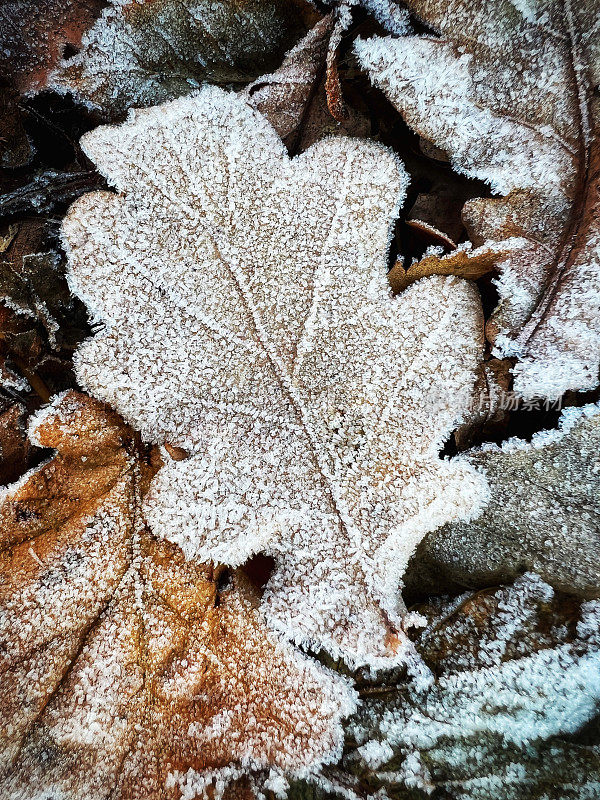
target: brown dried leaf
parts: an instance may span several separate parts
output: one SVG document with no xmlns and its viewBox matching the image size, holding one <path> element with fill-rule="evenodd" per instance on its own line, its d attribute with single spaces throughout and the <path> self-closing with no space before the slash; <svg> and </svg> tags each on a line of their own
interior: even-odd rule
<svg viewBox="0 0 600 800">
<path fill-rule="evenodd" d="M 205 81 L 220 83 L 244 83 L 278 64 L 285 50 L 302 36 L 319 15 L 302 0 L 143 0 L 111 1 L 94 26 L 84 37 L 80 54 L 62 61 L 50 82 L 51 88 L 70 93 L 87 104 L 115 117 L 134 106 L 149 106 L 188 93 Z"/>
<path fill-rule="evenodd" d="M 476 400 L 471 418 L 454 432 L 454 437 L 457 448 L 460 452 L 477 443 L 494 439 L 498 440 L 502 438 L 509 421 L 510 411 L 515 409 L 512 401 L 516 398 L 511 398 L 512 376 L 511 372 L 513 364 L 512 360 L 491 358 L 483 362 L 475 392 Z"/>
<path fill-rule="evenodd" d="M 34 173 L 30 180 L 27 175 L 27 182 L 10 189 L 0 197 L 0 214 L 4 217 L 19 215 L 31 215 L 55 211 L 65 204 L 71 202 L 84 192 L 103 187 L 105 182 L 95 171 L 88 169 L 82 169 L 74 162 L 63 171 L 58 171 L 54 169 L 45 169 Z"/>
<path fill-rule="evenodd" d="M 139 512 L 140 495 L 153 471 L 141 460 L 135 435 L 114 412 L 86 396 L 71 391 L 38 415 L 33 428 L 34 443 L 58 450 L 50 461 L 5 491 L 0 506 L 0 635 L 1 796 L 6 800 L 42 793 L 68 798 L 161 800 L 199 793 L 212 779 L 235 780 L 245 771 L 271 768 L 294 771 L 327 760 L 340 746 L 339 717 L 353 707 L 352 695 L 344 682 L 265 631 L 251 590 L 237 574 L 231 587 L 218 592 L 213 568 L 187 561 L 175 546 L 159 542 L 145 532 Z"/>
<path fill-rule="evenodd" d="M 481 277 L 493 269 L 497 263 L 499 247 L 483 246 L 474 250 L 462 247 L 456 249 L 448 255 L 440 256 L 436 254 L 427 255 L 406 270 L 398 260 L 387 275 L 394 294 L 398 294 L 406 289 L 411 284 L 423 278 L 435 275 L 452 275 L 470 280 L 475 280 Z"/>
<path fill-rule="evenodd" d="M 456 242 L 440 229 L 430 223 L 418 218 L 410 218 L 406 220 L 406 225 L 416 237 L 425 240 L 429 247 L 443 248 L 441 250 L 450 251 L 455 250 L 457 246 Z"/>
<path fill-rule="evenodd" d="M 463 203 L 453 195 L 447 192 L 432 191 L 427 193 L 423 192 L 418 195 L 408 215 L 407 224 L 412 225 L 426 225 L 437 230 L 455 245 L 460 241 L 464 230 L 464 225 L 461 218 L 461 211 Z"/>
<path fill-rule="evenodd" d="M 334 119 L 328 105 L 324 77 L 318 87 L 311 101 L 298 136 L 293 145 L 293 152 L 303 152 L 313 144 L 327 137 L 334 136 L 348 136 L 358 138 L 370 137 L 371 131 L 371 121 L 365 109 L 348 104 L 345 106 L 347 114 L 343 122 Z"/>
<path fill-rule="evenodd" d="M 376 84 L 387 94 L 414 129 L 450 154 L 453 166 L 470 176 L 488 181 L 503 198 L 474 200 L 465 206 L 464 218 L 474 243 L 517 237 L 521 245 L 501 261 L 500 304 L 488 331 L 495 344 L 497 355 L 519 357 L 514 386 L 526 399 L 536 396 L 557 397 L 567 389 L 591 389 L 597 385 L 600 356 L 600 222 L 600 113 L 596 94 L 600 75 L 600 5 L 595 1 L 546 0 L 533 6 L 500 1 L 474 3 L 469 0 L 409 0 L 407 6 L 441 38 L 429 35 L 371 40 L 357 43 L 358 56 Z"/>
<path fill-rule="evenodd" d="M 255 108 L 266 117 L 284 141 L 293 136 L 302 122 L 307 108 L 324 72 L 330 36 L 335 22 L 333 14 L 329 14 L 317 23 L 306 35 L 286 56 L 280 68 L 271 74 L 262 76 L 252 83 L 240 94 Z"/>
<path fill-rule="evenodd" d="M 502 663 L 573 641 L 576 637 L 576 630 L 582 604 L 581 600 L 555 592 L 534 573 L 527 573 L 517 577 L 513 585 L 497 586 L 466 592 L 455 598 L 436 597 L 413 608 L 423 615 L 428 623 L 417 636 L 417 648 L 427 664 L 437 676 L 450 674 L 469 669 L 479 669 Z M 505 636 L 505 626 L 512 621 L 511 636 Z"/>
<path fill-rule="evenodd" d="M 370 131 L 370 123 L 366 116 L 354 108 L 346 107 L 343 121 L 336 120 L 330 111 L 327 87 L 329 71 L 327 65 L 331 50 L 330 42 L 332 33 L 337 23 L 334 15 L 330 14 L 319 21 L 309 33 L 288 53 L 280 68 L 270 75 L 262 76 L 240 93 L 242 97 L 265 116 L 281 136 L 290 152 L 295 153 L 303 151 L 317 141 L 329 135 L 367 136 Z"/>
<path fill-rule="evenodd" d="M 348 116 L 348 111 L 344 102 L 338 66 L 338 54 L 343 35 L 352 22 L 351 3 L 347 2 L 340 2 L 333 13 L 335 20 L 327 51 L 325 88 L 328 109 L 333 117 L 339 122 L 345 121 Z"/>
</svg>

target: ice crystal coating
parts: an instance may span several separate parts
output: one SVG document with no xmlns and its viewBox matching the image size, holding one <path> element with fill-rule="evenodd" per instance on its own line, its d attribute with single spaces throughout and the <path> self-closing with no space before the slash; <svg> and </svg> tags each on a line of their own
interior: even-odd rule
<svg viewBox="0 0 600 800">
<path fill-rule="evenodd" d="M 265 628 L 251 588 L 236 574 L 232 585 L 218 593 L 213 568 L 188 562 L 174 545 L 156 540 L 144 530 L 139 512 L 140 492 L 147 481 L 146 467 L 137 454 L 133 433 L 118 416 L 87 396 L 71 393 L 59 397 L 33 420 L 32 436 L 38 445 L 58 448 L 57 455 L 5 490 L 0 501 L 0 641 L 0 794 L 4 800 L 38 797 L 159 800 L 181 795 L 177 789 L 166 794 L 165 784 L 178 785 L 176 773 L 193 773 L 204 785 L 225 784 L 249 772 L 273 769 L 278 773 L 302 774 L 339 757 L 342 743 L 341 717 L 355 710 L 354 693 L 343 679 L 311 660 Z"/>
<path fill-rule="evenodd" d="M 244 82 L 275 66 L 282 54 L 307 30 L 301 5 L 292 0 L 111 0 L 97 21 L 83 36 L 81 51 L 75 56 L 62 60 L 49 79 L 50 87 L 61 92 L 68 92 L 95 108 L 114 114 L 135 106 L 153 105 L 192 91 L 204 80 L 227 83 Z"/>
<path fill-rule="evenodd" d="M 590 597 L 600 596 L 600 405 L 588 405 L 581 408 L 569 408 L 564 411 L 558 429 L 536 433 L 530 443 L 516 438 L 508 440 L 502 446 L 486 445 L 463 456 L 486 476 L 490 487 L 490 498 L 480 517 L 468 523 L 457 522 L 443 527 L 429 535 L 421 544 L 415 556 L 417 575 L 427 568 L 433 585 L 438 581 L 442 572 L 464 585 L 487 585 L 516 577 L 524 567 L 535 571 L 557 589 Z"/>
<path fill-rule="evenodd" d="M 398 35 L 404 34 L 410 30 L 410 22 L 407 10 L 398 5 L 396 0 L 343 0 L 343 2 L 337 2 L 337 0 L 323 0 L 328 6 L 337 5 L 341 12 L 347 14 L 353 6 L 361 6 L 389 32 Z"/>
<path fill-rule="evenodd" d="M 598 748 L 575 742 L 572 736 L 597 714 L 600 703 L 600 602 L 590 601 L 574 608 L 572 601 L 555 597 L 552 589 L 534 574 L 525 574 L 511 587 L 502 587 L 487 595 L 468 595 L 438 604 L 417 646 L 429 664 L 433 662 L 439 676 L 429 688 L 402 687 L 381 697 L 366 698 L 348 731 L 359 747 L 344 758 L 345 766 L 397 793 L 399 785 L 422 790 L 425 797 L 436 789 L 452 800 L 521 800 L 525 797 L 553 800 L 595 800 L 599 795 Z"/>
<path fill-rule="evenodd" d="M 71 209 L 63 225 L 72 286 L 105 327 L 81 347 L 75 359 L 78 378 L 89 391 L 118 409 L 150 442 L 167 442 L 191 452 L 190 459 L 168 462 L 153 482 L 144 509 L 153 531 L 179 544 L 187 556 L 235 565 L 262 550 L 277 561 L 263 600 L 269 622 L 290 637 L 361 663 L 394 656 L 402 635 L 398 583 L 411 552 L 426 532 L 447 521 L 475 513 L 485 493 L 485 483 L 471 467 L 438 459 L 441 443 L 468 409 L 482 345 L 481 312 L 475 288 L 460 279 L 435 277 L 420 282 L 398 299 L 392 297 L 386 278 L 386 258 L 391 226 L 406 186 L 405 172 L 390 151 L 374 143 L 349 139 L 324 140 L 293 160 L 268 122 L 236 96 L 210 86 L 197 95 L 133 114 L 123 126 L 99 128 L 84 137 L 82 146 L 120 193 L 86 194 Z"/>
<path fill-rule="evenodd" d="M 517 236 L 526 239 L 526 245 L 501 262 L 502 275 L 498 285 L 501 301 L 489 330 L 499 356 L 517 356 L 515 388 L 525 397 L 540 396 L 557 397 L 567 389 L 588 389 L 597 386 L 600 355 L 600 150 L 598 101 L 593 97 L 600 78 L 600 7 L 596 0 L 544 0 L 535 4 L 457 0 L 409 0 L 407 6 L 442 37 L 414 36 L 357 41 L 356 53 L 372 78 L 419 133 L 450 154 L 454 167 L 470 176 L 487 181 L 504 199 L 470 201 L 463 214 L 475 243 Z"/>
</svg>

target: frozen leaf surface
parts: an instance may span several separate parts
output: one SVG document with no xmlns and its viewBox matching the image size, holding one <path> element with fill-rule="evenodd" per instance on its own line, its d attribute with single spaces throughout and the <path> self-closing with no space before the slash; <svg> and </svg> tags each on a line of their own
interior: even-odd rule
<svg viewBox="0 0 600 800">
<path fill-rule="evenodd" d="M 183 447 L 192 457 L 167 464 L 153 481 L 144 511 L 154 532 L 180 545 L 187 556 L 235 565 L 262 551 L 277 561 L 263 600 L 269 623 L 290 637 L 361 663 L 401 656 L 401 604 L 397 586 L 411 552 L 425 533 L 448 520 L 476 513 L 486 485 L 469 465 L 439 460 L 440 445 L 467 410 L 482 346 L 481 313 L 475 288 L 460 279 L 436 277 L 421 281 L 398 299 L 392 297 L 386 278 L 386 258 L 391 226 L 406 184 L 403 169 L 391 152 L 373 143 L 350 139 L 326 139 L 292 160 L 272 127 L 238 97 L 210 86 L 196 96 L 133 114 L 123 126 L 100 128 L 83 138 L 83 147 L 119 193 L 91 193 L 73 205 L 63 225 L 72 285 L 105 328 L 81 347 L 75 360 L 78 378 L 91 393 L 115 406 L 149 441 Z"/>
<path fill-rule="evenodd" d="M 134 106 L 149 106 L 190 92 L 205 80 L 222 83 L 245 82 L 277 64 L 286 49 L 306 31 L 306 23 L 317 15 L 308 13 L 301 0 L 164 0 L 112 0 L 96 23 L 84 36 L 81 50 L 77 55 L 62 61 L 50 80 L 52 88 L 71 93 L 92 106 L 114 115 Z"/>
<path fill-rule="evenodd" d="M 599 790 L 600 748 L 577 740 L 576 733 L 596 716 L 600 703 L 599 601 L 575 604 L 560 596 L 531 572 L 518 579 L 513 586 L 441 602 L 419 610 L 428 617 L 428 625 L 416 646 L 438 677 L 428 689 L 400 687 L 366 697 L 348 732 L 358 746 L 345 757 L 345 766 L 395 796 L 406 797 L 398 789 L 412 790 L 410 797 L 442 796 L 454 800 L 521 800 L 525 797 L 552 800 L 596 800 Z"/>
<path fill-rule="evenodd" d="M 597 404 L 564 410 L 559 429 L 535 434 L 531 442 L 511 438 L 501 446 L 486 445 L 465 455 L 469 463 L 484 473 L 490 486 L 490 498 L 482 514 L 472 522 L 447 525 L 432 533 L 421 545 L 415 557 L 417 570 L 426 568 L 433 578 L 441 572 L 463 584 L 474 586 L 513 578 L 525 568 L 534 570 L 556 588 L 592 597 L 600 595 L 600 408 Z"/>
<path fill-rule="evenodd" d="M 543 0 L 533 3 L 410 0 L 407 6 L 439 35 L 373 39 L 356 43 L 358 56 L 376 84 L 385 92 L 415 130 L 451 155 L 453 166 L 469 176 L 487 181 L 503 198 L 475 200 L 466 204 L 463 215 L 475 244 L 514 237 L 524 239 L 522 247 L 501 260 L 500 303 L 488 331 L 500 356 L 518 356 L 515 387 L 524 397 L 541 396 L 556 397 L 568 389 L 588 389 L 597 386 L 600 354 L 600 212 L 599 197 L 600 157 L 598 100 L 595 96 L 600 76 L 600 8 L 596 0 Z"/>
<path fill-rule="evenodd" d="M 149 469 L 140 458 L 132 431 L 113 413 L 91 398 L 71 392 L 58 398 L 34 419 L 30 434 L 36 444 L 59 450 L 53 458 L 5 490 L 0 505 L 2 536 L 0 547 L 0 743 L 0 795 L 7 800 L 40 797 L 164 800 L 183 796 L 182 775 L 186 775 L 186 798 L 196 797 L 216 780 L 217 787 L 252 771 L 304 772 L 338 755 L 341 737 L 340 717 L 354 709 L 353 693 L 343 681 L 265 629 L 253 593 L 238 574 L 230 587 L 218 592 L 213 568 L 188 562 L 174 545 L 157 541 L 144 530 L 139 513 L 140 494 L 147 482 Z"/>
</svg>

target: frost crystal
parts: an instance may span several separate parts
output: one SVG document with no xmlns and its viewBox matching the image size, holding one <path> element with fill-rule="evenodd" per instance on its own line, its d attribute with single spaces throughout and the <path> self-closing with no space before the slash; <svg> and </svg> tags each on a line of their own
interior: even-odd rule
<svg viewBox="0 0 600 800">
<path fill-rule="evenodd" d="M 197 95 L 133 114 L 124 126 L 99 128 L 84 137 L 83 147 L 119 192 L 84 195 L 70 210 L 63 228 L 72 285 L 105 328 L 81 347 L 76 358 L 77 377 L 90 392 L 114 406 L 151 442 L 166 442 L 189 450 L 190 459 L 168 462 L 152 483 L 144 511 L 154 532 L 179 544 L 188 556 L 236 565 L 261 550 L 277 561 L 262 602 L 269 622 L 294 640 L 323 648 L 361 664 L 395 656 L 402 635 L 398 583 L 411 552 L 425 533 L 446 521 L 475 513 L 485 492 L 485 483 L 469 465 L 439 460 L 438 453 L 445 438 L 468 409 L 482 345 L 481 313 L 475 288 L 457 278 L 431 277 L 394 299 L 386 281 L 386 254 L 393 220 L 406 184 L 405 172 L 390 151 L 374 143 L 347 139 L 324 140 L 291 161 L 271 126 L 237 96 L 209 87 Z"/>
<path fill-rule="evenodd" d="M 185 94 L 198 87 L 203 80 L 226 83 L 243 82 L 276 65 L 283 52 L 306 31 L 303 15 L 294 0 L 110 0 L 96 22 L 83 36 L 81 50 L 77 55 L 62 60 L 48 81 L 51 88 L 64 93 L 70 93 L 90 106 L 114 114 L 135 106 L 148 106 Z"/>
<path fill-rule="evenodd" d="M 600 7 L 595 0 L 543 0 L 539 3 L 471 2 L 467 0 L 409 0 L 408 7 L 443 38 L 408 36 L 395 39 L 378 37 L 355 44 L 359 59 L 372 78 L 419 133 L 450 154 L 455 169 L 485 181 L 507 198 L 470 201 L 463 213 L 475 244 L 516 236 L 524 238 L 527 244 L 501 261 L 502 276 L 498 284 L 501 301 L 489 329 L 499 356 L 516 356 L 515 389 L 525 397 L 540 396 L 557 397 L 567 389 L 588 389 L 597 386 L 600 355 L 600 210 L 598 188 L 600 159 L 598 102 L 593 97 L 600 78 Z"/>
</svg>

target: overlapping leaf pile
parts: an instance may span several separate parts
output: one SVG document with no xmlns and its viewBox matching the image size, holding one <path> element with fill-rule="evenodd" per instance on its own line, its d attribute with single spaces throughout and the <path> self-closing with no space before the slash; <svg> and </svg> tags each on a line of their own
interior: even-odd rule
<svg viewBox="0 0 600 800">
<path fill-rule="evenodd" d="M 436 683 L 427 688 L 388 687 L 365 697 L 361 710 L 350 725 L 353 745 L 344 760 L 350 773 L 357 773 L 370 782 L 372 792 L 381 787 L 397 798 L 440 796 L 461 800 L 483 799 L 518 800 L 524 797 L 575 800 L 598 797 L 600 760 L 600 747 L 591 727 L 590 743 L 571 735 L 595 718 L 600 697 L 599 601 L 578 604 L 556 594 L 534 574 L 526 574 L 510 587 L 431 604 L 419 610 L 427 615 L 428 625 L 417 647 L 437 675 Z"/>
<path fill-rule="evenodd" d="M 600 319 L 599 145 L 600 7 L 596 1 L 446 0 L 267 0 L 92 0 L 9 0 L 0 7 L 0 475 L 7 486 L 0 501 L 0 795 L 6 799 L 176 800 L 324 796 L 405 800 L 596 800 L 600 795 L 600 572 L 599 399 Z M 537 396 L 571 406 L 563 412 L 535 404 Z"/>
<path fill-rule="evenodd" d="M 111 115 L 135 106 L 152 105 L 188 92 L 205 80 L 220 83 L 245 83 L 267 69 L 276 66 L 286 49 L 306 31 L 306 24 L 315 17 L 306 3 L 279 0 L 215 0 L 200 2 L 174 0 L 147 0 L 140 2 L 112 0 L 94 25 L 84 36 L 80 53 L 62 61 L 49 81 L 52 88 L 73 93 L 79 98 Z"/>
</svg>

